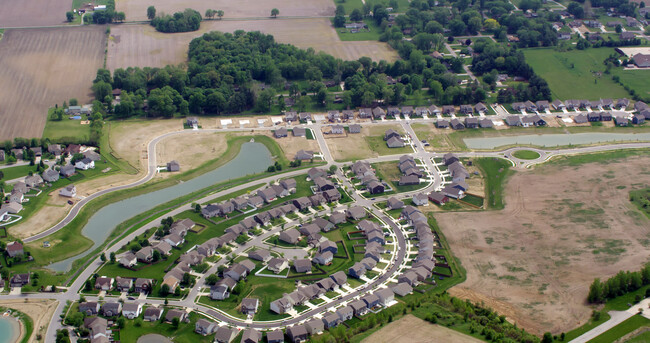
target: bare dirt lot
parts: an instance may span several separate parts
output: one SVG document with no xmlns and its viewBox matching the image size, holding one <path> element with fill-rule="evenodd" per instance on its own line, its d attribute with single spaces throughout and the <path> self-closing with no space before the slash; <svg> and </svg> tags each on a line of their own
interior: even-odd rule
<svg viewBox="0 0 650 343">
<path fill-rule="evenodd" d="M 147 9 L 150 5 L 154 4 L 158 15 L 162 13 L 171 14 L 189 8 L 195 9 L 203 15 L 207 9 L 223 10 L 225 13 L 224 18 L 243 18 L 260 17 L 265 18 L 270 17 L 271 9 L 276 8 L 280 11 L 280 17 L 285 16 L 334 16 L 335 8 L 335 4 L 330 0 L 304 0 L 300 1 L 286 0 L 268 0 L 264 1 L 248 0 L 240 0 L 236 1 L 220 0 L 207 1 L 195 0 L 184 0 L 180 1 L 168 0 L 158 0 L 154 3 L 144 0 L 118 0 L 116 3 L 116 11 L 124 11 L 128 20 L 148 20 L 147 15 Z"/>
<path fill-rule="evenodd" d="M 72 0 L 0 0 L 0 28 L 11 27 L 25 27 L 46 26 L 64 24 L 66 19 L 65 13 L 71 10 Z"/>
<path fill-rule="evenodd" d="M 47 299 L 15 299 L 11 300 L 6 300 L 0 301 L 0 306 L 11 308 L 18 310 L 30 317 L 33 320 L 34 328 L 31 339 L 27 340 L 30 342 L 36 342 L 36 335 L 40 334 L 41 336 L 45 337 L 45 336 L 49 322 L 57 307 L 59 301 Z"/>
<path fill-rule="evenodd" d="M 546 331 L 557 333 L 567 331 L 583 324 L 590 316 L 591 310 L 585 303 L 589 286 L 596 277 L 606 279 L 621 270 L 635 270 L 648 260 L 647 250 L 650 245 L 650 221 L 639 213 L 628 201 L 628 191 L 650 185 L 650 156 L 640 156 L 607 163 L 589 163 L 577 167 L 553 164 L 541 166 L 531 171 L 521 171 L 512 176 L 505 187 L 506 207 L 502 211 L 459 214 L 447 213 L 435 215 L 453 251 L 467 271 L 467 281 L 449 290 L 451 294 L 486 304 L 533 333 L 540 334 Z"/>
<path fill-rule="evenodd" d="M 378 157 L 380 154 L 372 149 L 365 137 L 374 136 L 379 137 L 384 135 L 385 131 L 392 128 L 401 134 L 405 133 L 403 129 L 399 124 L 387 124 L 383 125 L 362 126 L 361 133 L 359 134 L 349 134 L 345 137 L 341 137 L 338 135 L 335 137 L 330 137 L 325 135 L 326 142 L 331 153 L 334 159 L 338 161 L 350 161 L 369 158 Z"/>
<path fill-rule="evenodd" d="M 402 343 L 447 342 L 474 343 L 482 341 L 442 326 L 431 324 L 423 320 L 412 315 L 406 315 L 400 319 L 391 323 L 364 339 L 361 343 Z"/>
<path fill-rule="evenodd" d="M 202 164 L 219 156 L 225 152 L 227 148 L 227 141 L 225 133 L 195 132 L 189 132 L 167 138 L 157 144 L 156 148 L 157 160 L 160 166 L 172 160 L 176 160 L 179 162 L 182 172 L 196 168 Z M 165 173 L 164 174 L 171 175 L 171 173 Z"/>
<path fill-rule="evenodd" d="M 71 98 L 77 98 L 81 104 L 91 100 L 91 86 L 97 70 L 102 66 L 105 43 L 105 28 L 97 26 L 71 28 L 7 30 L 0 44 L 0 90 L 0 140 L 11 139 L 17 137 L 41 137 L 45 126 L 48 108 Z"/>
<path fill-rule="evenodd" d="M 273 35 L 278 42 L 292 44 L 300 48 L 311 48 L 331 54 L 336 57 L 346 60 L 356 60 L 364 55 L 378 61 L 382 59 L 393 61 L 397 59 L 397 53 L 385 43 L 369 41 L 351 42 L 341 41 L 327 18 L 310 19 L 264 20 L 221 21 L 217 20 L 203 22 L 199 31 L 194 32 L 167 34 L 156 32 L 154 28 L 149 25 L 115 25 L 111 27 L 107 61 L 107 67 L 111 70 L 133 66 L 146 67 L 162 67 L 169 64 L 177 64 L 186 62 L 189 42 L 207 32 L 212 31 L 232 32 L 236 30 L 259 31 Z"/>
</svg>

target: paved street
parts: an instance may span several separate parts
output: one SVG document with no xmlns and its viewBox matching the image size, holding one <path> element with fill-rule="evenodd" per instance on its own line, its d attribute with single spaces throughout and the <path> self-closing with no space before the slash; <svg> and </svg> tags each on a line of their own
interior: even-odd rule
<svg viewBox="0 0 650 343">
<path fill-rule="evenodd" d="M 363 198 L 343 175 L 339 167 L 336 175 L 345 187 L 349 189 L 356 204 L 368 208 L 372 213 L 390 226 L 396 239 L 397 251 L 387 272 L 371 282 L 331 302 L 317 306 L 302 314 L 276 323 L 264 322 L 245 323 L 222 312 L 195 303 L 201 287 L 205 286 L 204 281 L 199 279 L 186 298 L 179 301 L 170 301 L 170 305 L 188 307 L 204 313 L 216 320 L 238 327 L 248 326 L 262 329 L 266 329 L 298 323 L 339 304 L 343 303 L 383 284 L 402 268 L 405 259 L 406 241 L 401 229 L 389 218 L 372 206 L 374 202 L 385 201 L 386 196 L 369 199 Z M 491 157 L 508 159 L 516 168 L 526 168 L 546 161 L 554 156 L 569 155 L 623 149 L 648 148 L 650 143 L 627 143 L 569 149 L 561 149 L 550 150 L 534 148 L 514 148 L 493 152 L 463 152 L 456 154 L 462 157 Z M 147 145 L 148 167 L 147 174 L 137 181 L 128 185 L 108 189 L 94 194 L 78 202 L 60 223 L 40 234 L 27 238 L 25 242 L 33 241 L 49 235 L 61 229 L 74 218 L 88 201 L 108 193 L 141 185 L 152 179 L 156 172 L 157 162 L 155 158 L 157 143 L 171 136 L 194 132 L 194 130 L 183 130 L 165 134 L 155 138 Z M 43 298 L 58 299 L 60 303 L 48 329 L 47 342 L 53 341 L 56 330 L 62 328 L 59 316 L 62 312 L 65 302 L 78 300 L 78 292 L 83 286 L 86 280 L 103 265 L 102 261 L 98 258 L 89 263 L 78 276 L 66 292 L 54 294 L 43 293 L 39 294 L 2 296 L 2 298 Z M 443 185 L 443 180 L 432 159 L 442 157 L 442 153 L 427 152 L 411 127 L 411 123 L 433 123 L 435 119 L 418 119 L 391 122 L 401 126 L 409 137 L 414 151 L 410 155 L 422 161 L 432 181 L 427 187 L 413 192 L 401 193 L 399 197 L 404 197 L 417 193 L 440 189 Z M 173 216 L 190 209 L 191 205 L 185 204 L 155 219 L 129 235 L 109 243 L 105 251 L 106 256 L 116 251 L 122 246 L 146 230 L 159 226 L 163 217 Z M 272 183 L 278 179 L 304 174 L 306 170 L 291 170 L 284 174 L 272 176 L 253 181 L 209 195 L 194 202 L 203 203 L 255 185 Z M 344 163 L 336 162 L 332 157 L 321 129 L 329 123 L 314 123 L 299 125 L 312 130 L 327 168 L 331 165 L 342 167 Z M 254 246 L 260 246 L 264 240 L 280 231 L 280 228 L 275 228 L 236 248 L 233 253 L 240 253 Z M 532 160 L 521 160 L 514 157 L 513 152 L 523 149 L 535 151 L 541 154 L 539 158 Z M 397 154 L 368 159 L 369 163 L 396 161 L 404 154 Z M 208 132 L 251 131 L 251 128 L 221 129 L 202 130 Z M 216 272 L 217 268 L 226 262 L 224 258 L 211 267 L 206 275 Z M 139 301 L 149 304 L 162 304 L 163 300 L 148 299 Z M 386 125 L 386 121 L 361 123 L 363 125 Z M 276 127 L 253 128 L 252 131 L 271 130 Z M 615 318 L 624 318 L 624 314 L 617 314 Z M 611 325 L 617 323 L 612 320 Z"/>
</svg>

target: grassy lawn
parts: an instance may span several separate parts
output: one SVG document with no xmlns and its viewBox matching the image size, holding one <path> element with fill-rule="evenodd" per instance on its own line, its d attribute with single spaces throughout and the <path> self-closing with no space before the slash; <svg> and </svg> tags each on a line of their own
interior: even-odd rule
<svg viewBox="0 0 650 343">
<path fill-rule="evenodd" d="M 136 342 L 139 337 L 149 334 L 159 334 L 168 337 L 173 337 L 173 341 L 186 343 L 201 342 L 207 343 L 213 341 L 212 335 L 205 337 L 194 332 L 196 321 L 202 317 L 195 313 L 190 313 L 189 317 L 190 323 L 181 323 L 177 329 L 174 329 L 172 325 L 168 323 L 154 322 L 145 322 L 140 320 L 126 320 L 126 324 L 124 329 L 119 330 L 119 336 L 115 337 L 116 341 L 129 342 Z M 139 326 L 136 325 L 136 321 L 141 325 Z M 165 314 L 161 317 L 164 318 Z"/>
<path fill-rule="evenodd" d="M 84 115 L 81 120 L 72 120 L 65 118 L 60 121 L 47 120 L 43 133 L 43 138 L 48 138 L 53 142 L 65 140 L 66 141 L 86 141 L 90 134 L 90 125 L 81 125 L 81 121 L 86 119 Z M 54 109 L 52 107 L 48 112 L 48 117 Z"/>
<path fill-rule="evenodd" d="M 397 148 L 389 148 L 386 143 L 387 142 L 383 140 L 383 136 L 366 136 L 364 138 L 371 150 L 376 152 L 380 155 L 384 155 L 403 154 L 411 153 L 414 151 L 408 146 Z"/>
<path fill-rule="evenodd" d="M 650 331 L 646 331 L 641 334 L 627 340 L 626 343 L 645 343 L 650 341 Z"/>
<path fill-rule="evenodd" d="M 540 157 L 539 153 L 529 150 L 516 150 L 512 155 L 516 158 L 526 160 L 532 160 L 536 159 Z"/>
<path fill-rule="evenodd" d="M 342 41 L 378 41 L 382 31 L 381 26 L 377 25 L 375 20 L 371 19 L 365 19 L 364 21 L 368 27 L 368 30 L 362 30 L 356 33 L 351 33 L 349 29 L 344 28 L 335 28 L 336 31 L 339 37 Z"/>
<path fill-rule="evenodd" d="M 484 198 L 483 200 L 482 198 L 469 194 L 464 197 L 463 197 L 462 201 L 463 201 L 476 206 L 478 207 L 482 207 L 484 202 Z"/>
<path fill-rule="evenodd" d="M 613 342 L 631 332 L 641 327 L 648 326 L 650 325 L 650 320 L 640 315 L 636 315 L 623 322 L 593 339 L 588 342 L 597 343 L 606 343 Z"/>
<path fill-rule="evenodd" d="M 596 76 L 595 72 L 602 72 L 606 69 L 603 61 L 614 52 L 612 48 L 592 48 L 585 50 L 576 50 L 564 52 L 560 52 L 547 48 L 536 48 L 532 49 L 523 49 L 527 61 L 533 68 L 535 72 L 547 81 L 551 89 L 553 98 L 562 100 L 571 99 L 583 99 L 616 98 L 629 97 L 628 91 L 613 81 L 609 75 Z"/>
<path fill-rule="evenodd" d="M 615 69 L 612 73 L 620 78 L 620 82 L 625 86 L 635 91 L 636 95 L 637 95 L 646 101 L 650 101 L 650 84 L 647 82 L 650 77 L 650 70 L 631 70 Z"/>
<path fill-rule="evenodd" d="M 26 165 L 24 166 L 19 166 L 11 167 L 0 169 L 0 172 L 4 175 L 0 180 L 7 181 L 19 178 L 23 178 L 28 175 L 29 171 L 36 173 L 37 165 L 32 166 Z"/>
<path fill-rule="evenodd" d="M 481 170 L 485 180 L 486 188 L 485 192 L 486 196 L 487 206 L 488 209 L 504 209 L 503 192 L 504 182 L 510 174 L 510 170 L 511 164 L 503 159 L 495 158 L 478 158 L 473 161 Z"/>
</svg>

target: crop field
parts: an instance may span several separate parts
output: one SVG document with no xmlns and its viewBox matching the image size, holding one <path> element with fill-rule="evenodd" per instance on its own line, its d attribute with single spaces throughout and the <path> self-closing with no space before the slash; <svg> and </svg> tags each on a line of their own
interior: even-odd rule
<svg viewBox="0 0 650 343">
<path fill-rule="evenodd" d="M 615 98 L 630 97 L 625 89 L 613 81 L 610 75 L 602 73 L 605 69 L 603 62 L 610 54 L 615 53 L 612 48 L 597 48 L 599 49 L 576 50 L 565 52 L 558 52 L 552 49 L 524 49 L 524 54 L 528 63 L 533 67 L 534 71 L 548 82 L 554 99 L 588 99 L 593 100 L 601 98 Z"/>
<path fill-rule="evenodd" d="M 58 25 L 64 24 L 66 18 L 65 13 L 71 10 L 71 0 L 0 0 L 0 28 L 17 27 L 28 27 Z"/>
<path fill-rule="evenodd" d="M 0 90 L 0 140 L 11 139 L 17 137 L 41 137 L 46 123 L 48 108 L 71 98 L 77 98 L 81 104 L 88 102 L 92 96 L 90 88 L 98 68 L 102 67 L 105 42 L 105 28 L 98 26 L 88 27 L 45 29 L 6 30 L 0 46 Z"/>
<path fill-rule="evenodd" d="M 146 67 L 162 67 L 169 64 L 177 64 L 186 62 L 189 43 L 193 39 L 200 36 L 206 32 L 213 31 L 233 32 L 237 30 L 258 31 L 273 35 L 278 42 L 291 44 L 304 49 L 311 48 L 331 54 L 336 57 L 346 60 L 356 60 L 363 56 L 368 56 L 377 61 L 381 60 L 394 61 L 398 56 L 396 52 L 385 43 L 371 41 L 355 42 L 342 42 L 326 17 L 316 19 L 264 20 L 221 21 L 217 20 L 202 22 L 200 30 L 195 32 L 168 34 L 156 32 L 154 28 L 148 25 L 120 25 L 112 26 L 108 49 L 107 66 L 111 70 L 133 66 Z"/>
<path fill-rule="evenodd" d="M 269 0 L 265 1 L 247 0 L 232 1 L 224 0 L 203 1 L 199 0 L 185 0 L 181 1 L 167 0 L 158 0 L 154 2 L 143 0 L 122 0 L 116 2 L 117 10 L 125 12 L 127 20 L 148 20 L 146 15 L 147 9 L 150 5 L 155 5 L 158 14 L 163 13 L 171 14 L 189 8 L 195 9 L 203 15 L 207 9 L 223 10 L 225 12 L 224 19 L 229 18 L 248 18 L 269 17 L 272 9 L 277 8 L 280 12 L 278 17 L 289 16 L 334 16 L 335 8 L 335 4 L 330 0 L 304 0 L 300 1 L 286 0 Z"/>
<path fill-rule="evenodd" d="M 650 158 L 647 154 L 617 158 L 622 153 L 616 152 L 599 159 L 598 155 L 588 155 L 562 160 L 538 167 L 531 171 L 520 171 L 511 176 L 505 186 L 505 209 L 498 211 L 479 212 L 460 216 L 453 213 L 436 214 L 436 218 L 454 253 L 467 271 L 467 280 L 450 290 L 451 294 L 477 302 L 483 302 L 530 332 L 537 334 L 549 331 L 555 334 L 568 331 L 585 323 L 591 315 L 592 308 L 586 305 L 588 289 L 594 278 L 607 279 L 621 270 L 636 270 L 647 261 L 646 251 L 650 245 L 650 220 L 638 211 L 629 200 L 629 192 L 650 184 Z"/>
</svg>

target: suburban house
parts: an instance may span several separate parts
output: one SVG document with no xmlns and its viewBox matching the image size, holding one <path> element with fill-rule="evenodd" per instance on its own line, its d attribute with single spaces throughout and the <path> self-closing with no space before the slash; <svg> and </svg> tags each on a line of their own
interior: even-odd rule
<svg viewBox="0 0 650 343">
<path fill-rule="evenodd" d="M 67 165 L 62 167 L 61 168 L 59 171 L 61 176 L 65 177 L 69 177 L 75 174 L 76 173 L 75 166 L 71 165 Z"/>
<path fill-rule="evenodd" d="M 244 330 L 243 331 L 242 337 L 241 339 L 241 343 L 257 343 L 261 341 L 262 337 L 262 333 L 255 329 L 249 328 Z"/>
<path fill-rule="evenodd" d="M 79 308 L 79 312 L 84 313 L 89 316 L 98 314 L 100 309 L 100 304 L 97 302 L 80 302 L 78 308 Z"/>
<path fill-rule="evenodd" d="M 109 277 L 98 277 L 96 280 L 95 285 L 95 289 L 98 289 L 102 291 L 108 291 L 112 289 L 113 287 L 114 279 Z"/>
<path fill-rule="evenodd" d="M 56 172 L 58 171 L 51 169 L 49 169 L 44 172 L 43 171 L 42 177 L 44 181 L 49 182 L 51 183 L 56 181 L 59 180 L 60 176 L 59 172 Z"/>
<path fill-rule="evenodd" d="M 278 274 L 288 267 L 289 265 L 287 260 L 283 258 L 273 258 L 267 262 L 267 269 L 274 272 L 276 274 Z"/>
<path fill-rule="evenodd" d="M 289 244 L 295 244 L 299 241 L 300 234 L 297 230 L 292 228 L 293 229 L 286 230 L 280 233 L 279 238 L 282 241 Z"/>
<path fill-rule="evenodd" d="M 348 217 L 354 220 L 359 220 L 366 217 L 366 212 L 364 208 L 359 206 L 351 206 L 346 212 L 347 217 Z"/>
<path fill-rule="evenodd" d="M 392 197 L 387 200 L 387 207 L 392 210 L 402 208 L 404 207 L 404 203 L 396 198 L 394 197 Z"/>
<path fill-rule="evenodd" d="M 6 246 L 5 250 L 9 256 L 13 258 L 13 257 L 22 256 L 24 255 L 24 250 L 23 246 L 20 242 L 16 241 L 9 243 Z"/>
<path fill-rule="evenodd" d="M 233 341 L 236 336 L 237 336 L 238 332 L 236 329 L 230 328 L 226 326 L 221 326 L 216 330 L 214 342 L 219 343 L 229 343 Z"/>
<path fill-rule="evenodd" d="M 197 320 L 195 324 L 195 332 L 201 335 L 205 336 L 213 333 L 218 327 L 216 323 L 209 321 L 205 319 L 201 318 L 201 319 Z"/>
<path fill-rule="evenodd" d="M 133 319 L 139 317 L 142 312 L 142 304 L 138 303 L 124 303 L 123 307 L 122 308 L 122 315 L 127 318 L 129 319 Z"/>
<path fill-rule="evenodd" d="M 427 206 L 428 204 L 428 198 L 427 194 L 421 193 L 417 193 L 412 196 L 412 201 L 414 205 L 419 206 Z"/>
<path fill-rule="evenodd" d="M 247 315 L 251 315 L 255 314 L 258 310 L 260 304 L 259 299 L 253 298 L 244 298 L 241 303 L 240 306 L 240 311 L 245 314 Z"/>
<path fill-rule="evenodd" d="M 448 128 L 449 126 L 449 121 L 444 119 L 441 119 L 436 121 L 436 127 L 439 128 Z"/>
<path fill-rule="evenodd" d="M 169 309 L 165 316 L 165 322 L 172 322 L 174 318 L 178 318 L 178 320 L 182 322 L 186 319 L 187 315 L 187 314 L 184 310 L 176 309 Z"/>
<path fill-rule="evenodd" d="M 75 168 L 83 170 L 93 169 L 95 167 L 95 163 L 89 158 L 83 158 L 75 163 Z"/>
<path fill-rule="evenodd" d="M 291 342 L 296 343 L 302 342 L 307 340 L 309 335 L 309 334 L 305 325 L 296 325 L 291 327 L 287 328 L 287 335 L 290 339 Z"/>
<path fill-rule="evenodd" d="M 122 310 L 122 304 L 119 302 L 107 302 L 102 306 L 101 310 L 103 315 L 107 317 L 119 316 Z"/>
<path fill-rule="evenodd" d="M 268 332 L 267 333 L 267 342 L 270 343 L 283 343 L 284 341 L 284 334 L 281 329 L 276 329 L 276 330 Z"/>
<path fill-rule="evenodd" d="M 137 258 L 136 255 L 130 252 L 126 252 L 122 257 L 120 257 L 119 261 L 120 265 L 124 266 L 125 267 L 130 267 L 134 266 L 137 262 Z"/>
<path fill-rule="evenodd" d="M 299 273 L 306 273 L 311 272 L 312 268 L 311 260 L 307 259 L 297 259 L 293 261 L 293 266 L 296 272 Z"/>
<path fill-rule="evenodd" d="M 324 324 L 322 320 L 318 319 L 313 319 L 307 322 L 306 321 L 305 326 L 307 330 L 310 335 L 316 335 L 322 333 L 324 330 Z"/>
<path fill-rule="evenodd" d="M 428 198 L 429 200 L 438 205 L 442 205 L 446 204 L 449 200 L 449 198 L 442 193 L 433 191 L 434 192 L 429 193 Z"/>
<path fill-rule="evenodd" d="M 340 322 L 341 321 L 339 315 L 335 313 L 330 313 L 328 314 L 327 314 L 322 318 L 325 328 L 329 329 L 332 328 L 337 327 Z"/>
<path fill-rule="evenodd" d="M 344 127 L 341 125 L 332 125 L 331 128 L 331 133 L 334 134 L 344 134 L 345 132 Z"/>
<path fill-rule="evenodd" d="M 14 274 L 10 279 L 10 287 L 21 287 L 27 285 L 30 281 L 30 274 L 28 273 L 22 273 L 20 274 Z"/>
<path fill-rule="evenodd" d="M 314 157 L 314 153 L 311 151 L 299 150 L 294 157 L 295 160 L 310 160 Z"/>
<path fill-rule="evenodd" d="M 74 198 L 77 196 L 76 191 L 76 187 L 73 185 L 69 185 L 63 188 L 59 191 L 59 195 L 67 197 Z"/>
<path fill-rule="evenodd" d="M 361 133 L 361 125 L 357 124 L 353 124 L 349 126 L 349 133 L 353 134 L 360 133 Z"/>
<path fill-rule="evenodd" d="M 162 308 L 152 307 L 148 307 L 144 312 L 143 320 L 148 321 L 157 321 L 161 319 L 163 313 L 163 309 Z"/>
<path fill-rule="evenodd" d="M 274 137 L 276 138 L 280 138 L 287 137 L 288 135 L 288 131 L 286 128 L 282 127 L 283 128 L 276 129 L 274 132 Z"/>
</svg>

